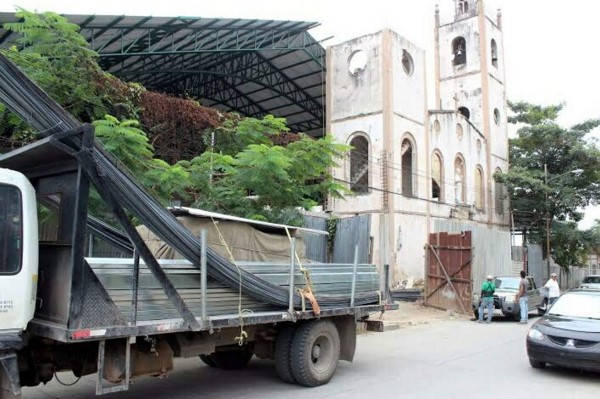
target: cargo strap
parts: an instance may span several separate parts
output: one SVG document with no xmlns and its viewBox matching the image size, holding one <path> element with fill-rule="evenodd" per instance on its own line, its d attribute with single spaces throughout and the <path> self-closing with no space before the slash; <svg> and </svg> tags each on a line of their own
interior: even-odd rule
<svg viewBox="0 0 600 399">
<path fill-rule="evenodd" d="M 298 291 L 302 297 L 303 309 L 301 310 L 305 311 L 305 309 L 304 298 L 308 299 L 311 304 L 312 308 L 313 311 L 316 316 L 320 316 L 321 311 L 320 307 L 312 291 L 305 289 L 298 289 Z"/>
<path fill-rule="evenodd" d="M 304 297 L 310 301 L 312 308 L 316 315 L 320 315 L 320 307 L 313 292 L 312 287 L 312 283 L 310 275 L 310 271 L 302 266 L 302 263 L 298 255 L 297 251 L 295 251 L 294 255 L 296 262 L 299 266 L 299 271 L 303 274 L 305 281 L 305 289 L 299 289 L 298 291 L 303 299 L 303 311 L 305 311 Z M 289 241 L 291 242 L 292 238 L 288 228 L 286 225 L 285 230 Z"/>
<path fill-rule="evenodd" d="M 212 216 L 211 219 L 219 237 L 220 243 L 226 248 L 231 262 L 235 265 L 239 275 L 238 307 L 238 312 L 240 328 L 240 335 L 234 338 L 237 343 L 241 346 L 245 344 L 248 337 L 247 333 L 244 329 L 244 316 L 253 313 L 253 311 L 248 309 L 242 309 L 242 273 L 240 268 L 235 261 L 233 254 L 230 248 L 220 230 L 217 223 Z"/>
</svg>

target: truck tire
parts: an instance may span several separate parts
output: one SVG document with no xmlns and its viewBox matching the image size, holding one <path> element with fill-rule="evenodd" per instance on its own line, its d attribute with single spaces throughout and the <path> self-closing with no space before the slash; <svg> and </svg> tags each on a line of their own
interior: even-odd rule
<svg viewBox="0 0 600 399">
<path fill-rule="evenodd" d="M 291 357 L 292 345 L 294 334 L 296 331 L 296 325 L 290 324 L 285 326 L 278 332 L 275 343 L 275 351 L 274 356 L 276 373 L 281 380 L 287 383 L 291 383 L 292 384 L 296 382 L 294 378 L 292 370 Z"/>
<path fill-rule="evenodd" d="M 249 349 L 245 348 L 241 348 L 238 350 L 225 351 L 219 352 L 215 352 L 209 355 L 210 360 L 215 368 L 226 370 L 232 370 L 244 368 L 248 364 L 254 354 Z"/>
<path fill-rule="evenodd" d="M 208 366 L 214 368 L 216 368 L 216 366 L 212 359 L 211 359 L 210 355 L 202 354 L 204 355 L 199 355 L 200 360 Z"/>
<path fill-rule="evenodd" d="M 292 372 L 294 378 L 298 384 L 309 387 L 313 387 L 325 384 L 332 378 L 336 370 L 340 354 L 340 341 L 339 334 L 335 325 L 331 320 L 320 320 L 303 323 L 299 326 L 294 336 L 292 344 L 291 358 Z"/>
</svg>

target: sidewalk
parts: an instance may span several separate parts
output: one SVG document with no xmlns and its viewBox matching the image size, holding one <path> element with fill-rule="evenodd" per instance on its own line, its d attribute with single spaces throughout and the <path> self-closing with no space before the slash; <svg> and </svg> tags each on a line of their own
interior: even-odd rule
<svg viewBox="0 0 600 399">
<path fill-rule="evenodd" d="M 392 311 L 388 311 L 382 314 L 372 314 L 368 320 L 383 321 L 383 331 L 388 331 L 406 328 L 413 326 L 459 320 L 469 321 L 473 315 L 467 316 L 455 312 L 442 310 L 424 306 L 421 300 L 416 302 L 397 302 L 399 309 Z"/>
</svg>

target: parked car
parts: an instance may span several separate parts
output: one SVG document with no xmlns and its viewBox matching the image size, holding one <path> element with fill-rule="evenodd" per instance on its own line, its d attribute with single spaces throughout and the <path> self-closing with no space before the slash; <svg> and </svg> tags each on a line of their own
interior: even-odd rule
<svg viewBox="0 0 600 399">
<path fill-rule="evenodd" d="M 595 289 L 574 289 L 565 293 L 551 306 L 546 314 L 531 326 L 526 340 L 527 352 L 531 366 L 535 368 L 542 368 L 549 364 L 584 370 L 600 371 L 600 291 Z"/>
<path fill-rule="evenodd" d="M 585 277 L 582 281 L 579 286 L 579 288 L 589 288 L 600 289 L 600 275 L 590 275 Z"/>
<path fill-rule="evenodd" d="M 514 318 L 516 320 L 520 320 L 520 307 L 516 295 L 518 292 L 520 281 L 520 277 L 510 276 L 501 276 L 494 279 L 496 290 L 494 296 L 494 316 L 505 316 Z M 528 300 L 528 309 L 530 313 L 536 311 L 541 317 L 546 311 L 548 301 L 545 289 L 537 287 L 533 278 L 528 275 L 529 288 L 527 292 Z M 472 305 L 474 314 L 476 318 L 479 316 L 480 290 L 474 291 Z"/>
</svg>

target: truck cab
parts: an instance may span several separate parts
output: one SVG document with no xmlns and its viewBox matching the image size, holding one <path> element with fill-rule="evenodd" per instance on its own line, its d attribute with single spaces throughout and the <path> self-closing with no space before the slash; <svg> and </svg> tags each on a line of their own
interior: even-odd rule
<svg viewBox="0 0 600 399">
<path fill-rule="evenodd" d="M 15 171 L 0 168 L 0 334 L 4 335 L 14 333 L 18 334 L 26 328 L 27 324 L 33 317 L 35 308 L 38 273 L 38 231 L 36 201 L 34 188 L 24 175 Z"/>
</svg>

